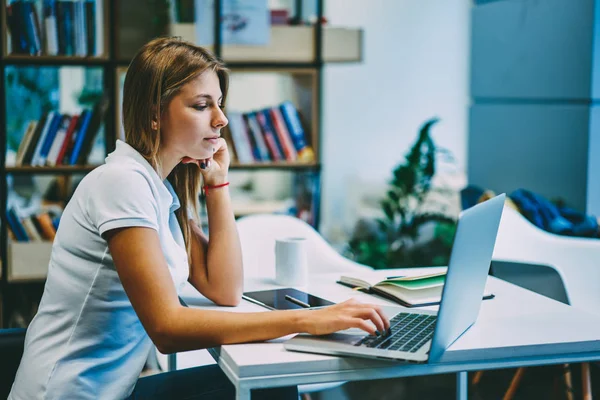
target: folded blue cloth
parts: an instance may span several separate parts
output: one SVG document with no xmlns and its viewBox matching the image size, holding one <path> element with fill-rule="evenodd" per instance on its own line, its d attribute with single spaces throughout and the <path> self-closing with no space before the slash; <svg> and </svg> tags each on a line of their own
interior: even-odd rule
<svg viewBox="0 0 600 400">
<path fill-rule="evenodd" d="M 598 223 L 597 219 L 593 216 L 589 216 L 585 214 L 564 206 L 556 205 L 542 196 L 524 189 L 517 189 L 508 196 L 519 208 L 523 216 L 536 226 L 549 232 L 561 235 L 581 237 L 587 237 L 596 238 L 600 237 Z M 476 186 L 470 185 L 461 191 L 462 208 L 466 209 L 476 204 L 484 193 L 484 190 Z"/>
<path fill-rule="evenodd" d="M 598 223 L 596 218 L 577 211 L 567 207 L 556 205 L 543 197 L 530 191 L 523 189 L 519 189 L 512 192 L 509 196 L 519 208 L 522 214 L 531 222 L 540 228 L 552 233 L 562 235 L 582 237 L 598 237 Z"/>
</svg>

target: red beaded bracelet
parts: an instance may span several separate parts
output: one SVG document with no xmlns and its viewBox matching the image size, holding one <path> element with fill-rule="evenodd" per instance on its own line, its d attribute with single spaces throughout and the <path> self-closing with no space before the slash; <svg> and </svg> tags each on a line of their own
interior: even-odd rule
<svg viewBox="0 0 600 400">
<path fill-rule="evenodd" d="M 229 182 L 224 183 L 219 185 L 215 185 L 213 186 L 207 185 L 203 186 L 204 191 L 206 195 L 208 195 L 209 189 L 215 189 L 227 186 L 229 185 Z"/>
</svg>

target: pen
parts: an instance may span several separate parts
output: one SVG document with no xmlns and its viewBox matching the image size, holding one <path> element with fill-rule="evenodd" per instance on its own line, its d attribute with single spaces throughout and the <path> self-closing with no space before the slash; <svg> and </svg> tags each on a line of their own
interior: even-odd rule
<svg viewBox="0 0 600 400">
<path fill-rule="evenodd" d="M 242 299 L 255 304 L 266 308 L 271 310 L 275 310 L 274 308 L 267 305 L 263 303 L 245 295 L 242 295 Z"/>
<path fill-rule="evenodd" d="M 301 301 L 291 296 L 287 295 L 285 295 L 285 299 L 291 302 L 304 308 L 309 308 L 312 307 L 308 304 Z"/>
</svg>

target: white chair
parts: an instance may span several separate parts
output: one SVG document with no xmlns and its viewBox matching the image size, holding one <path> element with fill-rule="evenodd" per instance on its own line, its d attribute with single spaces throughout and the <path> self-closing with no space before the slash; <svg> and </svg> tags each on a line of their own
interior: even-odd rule
<svg viewBox="0 0 600 400">
<path fill-rule="evenodd" d="M 600 283 L 600 240 L 596 239 L 568 237 L 549 233 L 535 226 L 518 212 L 510 207 L 505 206 L 493 256 L 493 260 L 542 265 L 546 265 L 556 270 L 563 282 L 567 296 L 570 305 L 600 315 L 600 290 L 598 290 Z"/>
<path fill-rule="evenodd" d="M 329 272 L 342 272 L 346 273 L 350 270 L 364 271 L 368 267 L 354 262 L 344 257 L 331 247 L 315 229 L 300 219 L 286 215 L 266 214 L 258 214 L 241 218 L 236 222 L 241 242 L 245 277 L 256 277 L 275 276 L 275 240 L 279 238 L 292 237 L 304 237 L 307 241 L 307 258 L 310 271 L 321 272 L 325 269 Z"/>
<path fill-rule="evenodd" d="M 505 205 L 493 256 L 493 261 L 546 266 L 555 270 L 562 280 L 568 302 L 572 306 L 600 315 L 600 248 L 600 240 L 596 239 L 568 237 L 549 233 L 535 226 L 517 211 L 509 206 Z M 591 398 L 591 388 L 589 372 L 589 364 L 584 363 L 582 369 L 584 399 Z M 504 399 L 511 398 L 525 369 L 520 368 L 517 372 Z"/>
</svg>

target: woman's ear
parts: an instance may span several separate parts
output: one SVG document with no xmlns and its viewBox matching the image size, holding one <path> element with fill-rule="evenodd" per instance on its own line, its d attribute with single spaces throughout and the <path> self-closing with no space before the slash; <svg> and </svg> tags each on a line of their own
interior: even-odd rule
<svg viewBox="0 0 600 400">
<path fill-rule="evenodd" d="M 158 130 L 159 126 L 159 118 L 158 111 L 156 106 L 153 106 L 152 109 L 152 115 L 153 115 L 151 123 L 151 129 L 155 131 Z"/>
</svg>

